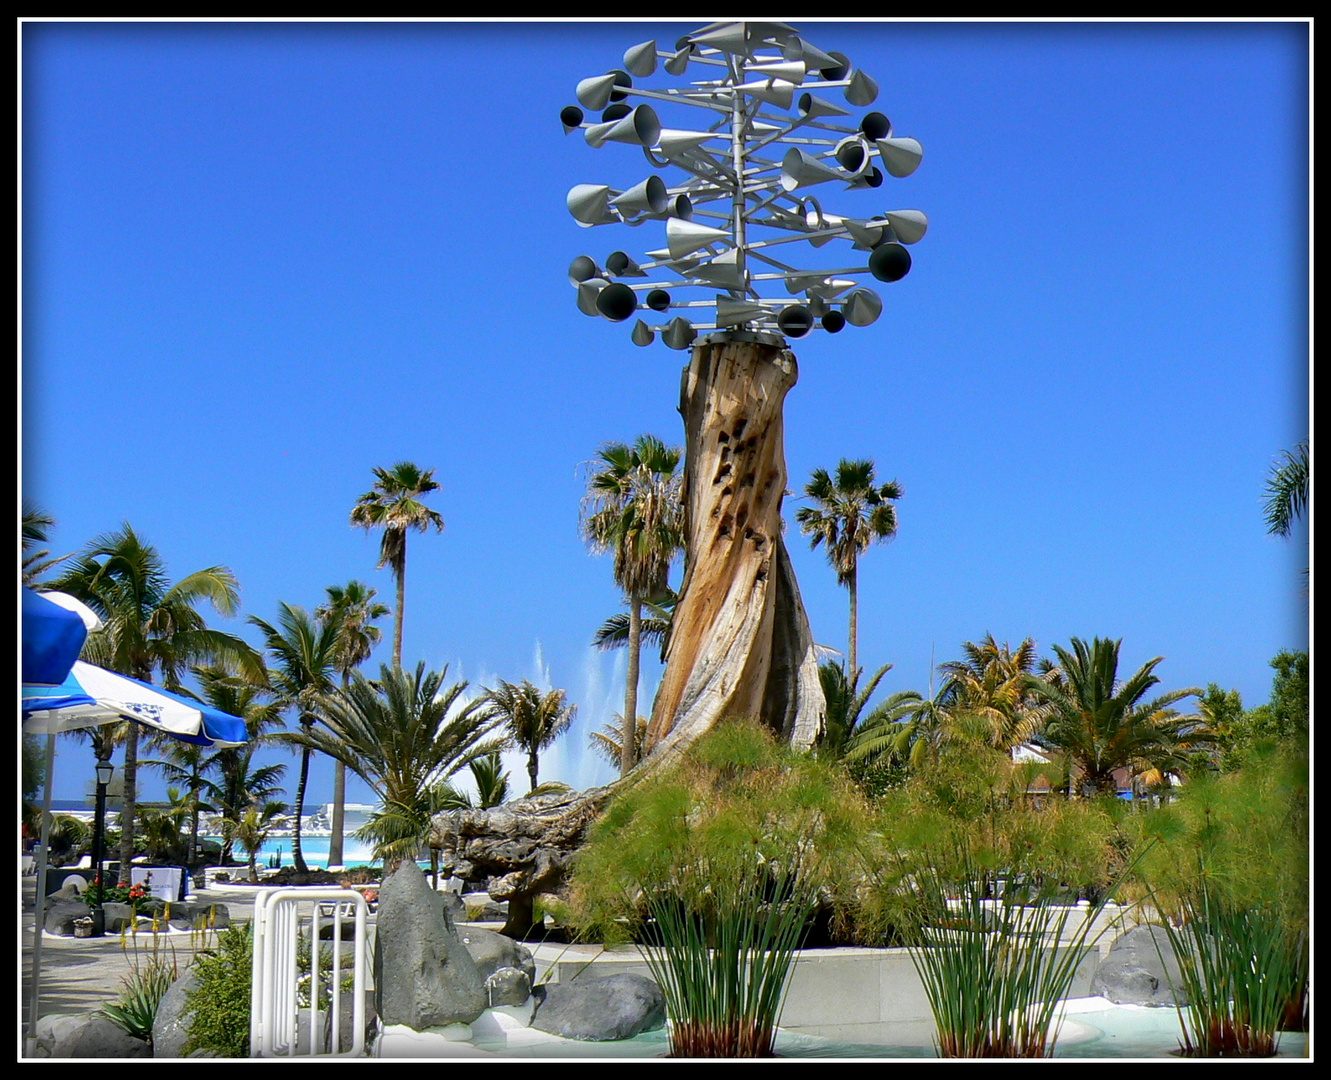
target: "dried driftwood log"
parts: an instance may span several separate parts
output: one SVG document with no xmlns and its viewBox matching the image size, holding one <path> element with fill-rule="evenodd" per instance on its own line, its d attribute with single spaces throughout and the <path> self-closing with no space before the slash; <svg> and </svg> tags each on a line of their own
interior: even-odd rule
<svg viewBox="0 0 1331 1080">
<path fill-rule="evenodd" d="M 561 891 L 571 858 L 584 839 L 587 828 L 607 805 L 612 790 L 611 786 L 580 791 L 567 791 L 526 798 L 495 808 L 447 811 L 434 817 L 429 842 L 441 855 L 441 872 L 474 881 L 488 878 L 491 898 L 508 903 L 508 919 L 501 933 L 520 939 L 532 929 L 534 900 L 538 894 Z"/>
</svg>

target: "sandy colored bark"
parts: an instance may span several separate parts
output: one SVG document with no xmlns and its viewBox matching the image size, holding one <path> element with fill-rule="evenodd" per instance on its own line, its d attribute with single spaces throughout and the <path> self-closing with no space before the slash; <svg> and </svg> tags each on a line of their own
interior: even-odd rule
<svg viewBox="0 0 1331 1080">
<path fill-rule="evenodd" d="M 783 402 L 798 375 L 794 354 L 784 348 L 752 342 L 724 342 L 696 346 L 682 382 L 680 410 L 685 419 L 685 488 L 686 572 L 672 626 L 665 673 L 656 697 L 645 750 L 654 768 L 672 759 L 720 720 L 740 716 L 756 717 L 798 747 L 810 747 L 823 727 L 825 711 L 811 631 L 782 535 L 781 505 L 788 484 L 784 456 Z"/>
</svg>

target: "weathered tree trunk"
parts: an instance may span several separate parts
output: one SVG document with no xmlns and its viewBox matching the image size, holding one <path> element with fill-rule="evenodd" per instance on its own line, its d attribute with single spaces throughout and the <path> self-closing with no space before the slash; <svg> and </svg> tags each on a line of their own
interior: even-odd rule
<svg viewBox="0 0 1331 1080">
<path fill-rule="evenodd" d="M 644 759 L 650 769 L 670 762 L 721 719 L 755 717 L 799 748 L 812 745 L 824 725 L 825 704 L 819 680 L 813 639 L 782 533 L 781 507 L 786 487 L 782 410 L 785 395 L 798 379 L 795 357 L 788 349 L 752 341 L 725 341 L 696 346 L 683 378 L 680 410 L 685 420 L 685 490 L 686 572 L 674 617 L 663 679 L 658 691 L 647 736 Z"/>
</svg>

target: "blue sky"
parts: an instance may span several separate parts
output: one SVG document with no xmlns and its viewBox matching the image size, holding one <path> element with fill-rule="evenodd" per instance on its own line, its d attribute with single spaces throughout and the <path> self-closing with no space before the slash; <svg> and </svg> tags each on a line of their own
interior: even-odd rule
<svg viewBox="0 0 1331 1080">
<path fill-rule="evenodd" d="M 666 47 L 701 23 L 26 23 L 22 27 L 22 489 L 58 520 L 51 547 L 62 555 L 127 521 L 162 552 L 173 577 L 221 563 L 239 577 L 245 613 L 273 620 L 281 601 L 313 608 L 329 586 L 359 577 L 392 601 L 391 575 L 376 569 L 378 538 L 349 527 L 348 513 L 378 467 L 406 459 L 436 470 L 445 532 L 409 539 L 404 656 L 481 685 L 525 678 L 566 689 L 580 710 L 576 730 L 543 759 L 541 777 L 585 786 L 611 775 L 586 749 L 586 735 L 623 707 L 624 656 L 589 649 L 596 626 L 620 607 L 608 557 L 591 557 L 577 532 L 585 465 L 602 443 L 648 432 L 682 443 L 677 390 L 686 354 L 630 343 L 627 327 L 580 314 L 566 275 L 573 257 L 662 246 L 662 226 L 579 228 L 563 202 L 574 183 L 633 184 L 648 171 L 632 147 L 591 148 L 557 121 L 580 79 L 622 66 L 623 50 L 652 37 Z M 1032 635 L 1044 653 L 1074 637 L 1119 637 L 1128 671 L 1158 655 L 1164 689 L 1218 682 L 1255 706 L 1268 698 L 1275 652 L 1308 646 L 1307 526 L 1288 542 L 1265 534 L 1262 484 L 1277 454 L 1309 435 L 1309 26 L 1305 23 L 840 23 L 791 20 L 819 49 L 843 51 L 881 85 L 874 108 L 925 147 L 919 171 L 871 192 L 818 192 L 827 210 L 852 215 L 918 207 L 931 221 L 906 280 L 881 288 L 886 310 L 875 325 L 796 341 L 801 378 L 785 403 L 790 490 L 843 457 L 868 457 L 904 487 L 898 537 L 861 561 L 859 658 L 868 669 L 892 663 L 881 690 L 929 689 L 930 669 L 988 633 L 1013 644 Z M 823 556 L 799 537 L 787 499 L 788 541 L 816 639 L 844 650 L 848 604 Z M 56 797 L 79 797 L 92 772 L 83 747 L 62 742 Z M 315 766 L 312 802 L 329 796 L 328 763 Z M 260 642 L 243 618 L 212 623 Z M 642 693 L 649 702 L 660 668 L 647 662 Z M 390 622 L 370 670 L 389 659 Z"/>
</svg>

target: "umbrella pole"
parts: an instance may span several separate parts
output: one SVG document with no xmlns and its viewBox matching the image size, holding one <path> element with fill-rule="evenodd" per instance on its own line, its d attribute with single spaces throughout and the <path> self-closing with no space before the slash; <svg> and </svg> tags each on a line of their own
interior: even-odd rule
<svg viewBox="0 0 1331 1080">
<path fill-rule="evenodd" d="M 52 815 L 51 811 L 54 763 L 56 748 L 56 734 L 52 730 L 48 735 L 46 751 L 46 776 L 40 840 L 37 857 L 37 882 L 34 915 L 34 933 L 32 955 L 31 996 L 25 1052 L 26 1057 L 36 1057 L 36 1028 L 39 1015 L 41 956 L 44 926 L 44 913 L 47 873 L 47 856 Z"/>
</svg>

